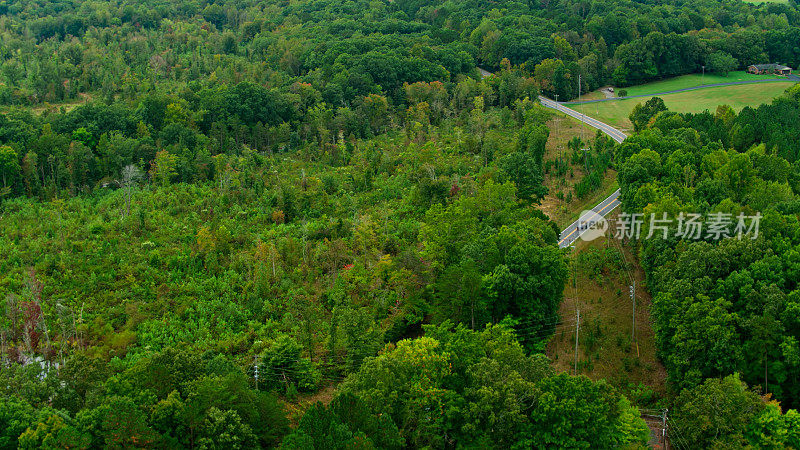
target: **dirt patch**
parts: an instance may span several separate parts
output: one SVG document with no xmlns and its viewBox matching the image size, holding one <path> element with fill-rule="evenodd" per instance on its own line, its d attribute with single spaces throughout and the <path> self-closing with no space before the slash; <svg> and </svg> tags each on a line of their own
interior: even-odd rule
<svg viewBox="0 0 800 450">
<path fill-rule="evenodd" d="M 295 402 L 282 401 L 287 411 L 287 415 L 289 419 L 291 427 L 295 428 L 304 414 L 310 407 L 319 402 L 327 406 L 333 399 L 336 395 L 338 388 L 338 383 L 331 383 L 318 391 L 312 393 L 299 395 Z"/>
</svg>

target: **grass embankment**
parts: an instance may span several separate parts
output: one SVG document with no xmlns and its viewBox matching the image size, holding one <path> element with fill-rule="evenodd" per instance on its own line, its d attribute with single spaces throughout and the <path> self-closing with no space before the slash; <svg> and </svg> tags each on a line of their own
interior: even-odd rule
<svg viewBox="0 0 800 450">
<path fill-rule="evenodd" d="M 557 326 L 555 335 L 548 345 L 547 354 L 559 372 L 573 372 L 575 361 L 575 334 L 576 308 L 580 308 L 580 326 L 578 356 L 578 373 L 586 375 L 593 379 L 606 379 L 637 400 L 648 401 L 647 396 L 639 385 L 648 386 L 652 392 L 664 395 L 666 371 L 656 356 L 655 339 L 650 317 L 651 299 L 644 283 L 644 274 L 630 250 L 609 239 L 600 238 L 590 242 L 579 241 L 572 257 L 578 262 L 572 273 L 578 273 L 574 281 L 571 276 L 566 285 L 564 292 L 565 299 L 560 308 L 561 323 Z M 633 307 L 628 288 L 633 278 L 637 284 L 636 321 L 634 339 L 631 332 L 633 325 Z"/>
<path fill-rule="evenodd" d="M 772 83 L 759 83 L 708 88 L 673 94 L 659 95 L 671 111 L 699 113 L 708 110 L 714 112 L 719 105 L 726 104 L 738 111 L 747 106 L 755 107 L 761 104 L 770 102 L 774 98 L 781 94 L 793 84 L 789 82 L 776 82 Z M 624 131 L 629 131 L 632 127 L 628 117 L 633 109 L 637 104 L 644 103 L 652 97 L 641 97 L 637 98 L 575 105 L 569 105 L 574 109 Z"/>
</svg>

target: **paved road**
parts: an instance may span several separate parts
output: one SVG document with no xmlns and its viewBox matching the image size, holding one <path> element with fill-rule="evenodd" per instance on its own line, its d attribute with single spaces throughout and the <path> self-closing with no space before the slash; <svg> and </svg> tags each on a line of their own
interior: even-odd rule
<svg viewBox="0 0 800 450">
<path fill-rule="evenodd" d="M 543 96 L 539 96 L 539 99 L 543 106 L 550 108 L 555 109 L 572 117 L 604 132 L 617 142 L 620 143 L 626 139 L 627 135 L 619 130 L 577 111 L 571 109 L 565 106 L 561 103 L 556 102 Z"/>
<path fill-rule="evenodd" d="M 774 82 L 800 81 L 800 77 L 791 74 L 786 80 L 782 79 L 773 79 L 751 80 L 723 83 L 716 83 L 684 88 L 680 89 L 656 93 L 633 95 L 629 96 L 597 99 L 592 100 L 578 101 L 563 102 L 563 104 L 581 104 L 601 102 L 622 100 L 625 99 L 647 97 L 657 96 L 684 92 L 714 87 L 720 87 L 746 84 Z"/>
<path fill-rule="evenodd" d="M 538 97 L 543 106 L 557 110 L 602 131 L 619 143 L 623 142 L 627 137 L 625 133 L 611 126 L 565 106 L 567 104 L 590 103 L 640 97 L 647 97 L 666 94 L 683 92 L 712 87 L 768 82 L 785 81 L 778 79 L 766 79 L 764 80 L 756 80 L 711 84 L 652 94 L 593 100 L 578 102 L 571 102 L 559 103 L 542 96 Z M 602 217 L 606 216 L 620 204 L 618 197 L 621 191 L 617 190 L 608 197 L 563 230 L 559 236 L 559 247 L 564 248 L 570 246 L 577 240 Z M 800 77 L 791 74 L 788 79 L 794 81 L 800 81 Z"/>
<path fill-rule="evenodd" d="M 573 244 L 576 240 L 596 223 L 620 205 L 618 198 L 620 194 L 619 189 L 580 217 L 561 232 L 559 236 L 559 248 L 565 248 Z M 560 103 L 554 101 L 545 97 L 540 96 L 539 99 L 543 106 L 555 109 L 604 132 L 617 142 L 620 143 L 627 138 L 626 134 L 608 125 L 569 108 Z"/>
<path fill-rule="evenodd" d="M 595 226 L 598 222 L 602 221 L 604 217 L 620 205 L 618 198 L 620 194 L 619 189 L 590 210 L 585 213 L 561 232 L 559 236 L 559 248 L 565 248 L 571 245 L 576 241 L 588 230 Z M 601 229 L 604 225 L 598 225 Z"/>
</svg>

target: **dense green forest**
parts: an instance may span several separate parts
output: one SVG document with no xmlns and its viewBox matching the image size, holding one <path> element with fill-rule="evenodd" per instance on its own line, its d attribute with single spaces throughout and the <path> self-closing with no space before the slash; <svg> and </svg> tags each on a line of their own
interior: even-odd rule
<svg viewBox="0 0 800 450">
<path fill-rule="evenodd" d="M 794 246 L 800 174 L 798 91 L 761 108 L 693 115 L 667 113 L 656 103 L 637 110 L 640 133 L 616 148 L 610 139 L 572 140 L 563 160 L 544 160 L 551 115 L 535 103 L 538 94 L 576 97 L 578 75 L 584 92 L 612 82 L 621 86 L 698 71 L 711 60 L 742 67 L 766 61 L 800 65 L 800 13 L 795 2 L 755 6 L 737 1 L 652 2 L 547 0 L 522 2 L 353 1 L 107 2 L 0 0 L 0 297 L 4 303 L 0 326 L 0 448 L 264 448 L 637 447 L 650 438 L 638 408 L 674 405 L 681 434 L 695 445 L 800 446 L 796 411 L 800 376 Z M 659 348 L 670 375 L 671 397 L 641 402 L 611 382 L 555 373 L 542 351 L 559 323 L 558 310 L 569 274 L 569 254 L 556 245 L 560 228 L 536 207 L 547 194 L 544 171 L 567 175 L 567 158 L 585 163 L 587 174 L 574 180 L 578 198 L 598 189 L 609 165 L 617 166 L 626 210 L 673 211 L 686 208 L 762 211 L 765 216 L 761 239 L 720 243 L 656 241 L 642 243 L 640 253 L 653 292 Z M 709 398 L 727 407 L 719 415 L 703 405 Z"/>
<path fill-rule="evenodd" d="M 585 91 L 592 90 L 611 80 L 620 85 L 699 71 L 700 67 L 722 59 L 739 67 L 766 62 L 781 62 L 797 68 L 800 58 L 796 37 L 800 29 L 800 16 L 793 0 L 786 4 L 770 3 L 757 7 L 734 1 L 659 2 L 547 0 L 485 2 L 419 1 L 295 1 L 146 2 L 17 1 L 0 3 L 0 70 L 5 85 L 0 85 L 0 103 L 32 105 L 56 103 L 88 96 L 137 102 L 144 94 L 179 93 L 247 81 L 287 94 L 293 88 L 306 106 L 324 101 L 330 108 L 351 107 L 368 94 L 383 94 L 402 104 L 404 82 L 429 81 L 458 84 L 461 75 L 474 73 L 476 64 L 493 71 L 501 68 L 504 59 L 536 76 L 543 90 L 566 99 L 576 96 L 576 76 L 583 75 Z M 306 112 L 280 109 L 272 121 L 290 123 Z M 276 125 L 256 116 L 267 127 Z"/>
<path fill-rule="evenodd" d="M 732 220 L 721 229 L 732 237 L 718 240 L 707 233 L 677 238 L 677 221 L 665 239 L 662 231 L 639 241 L 639 253 L 654 299 L 654 317 L 658 349 L 675 389 L 687 388 L 681 395 L 689 397 L 689 388 L 701 393 L 703 381 L 736 373 L 742 378 L 707 388 L 732 395 L 743 380 L 789 407 L 800 407 L 800 320 L 800 300 L 798 262 L 800 251 L 798 212 L 800 204 L 800 155 L 799 148 L 800 86 L 795 86 L 771 104 L 736 112 L 722 105 L 714 113 L 680 114 L 668 111 L 657 97 L 635 111 L 631 121 L 644 120 L 646 128 L 617 147 L 617 157 L 624 161 L 618 170 L 624 209 L 646 215 L 678 217 L 682 213 L 729 214 Z M 747 422 L 741 416 L 739 430 L 732 428 L 721 438 L 701 429 L 700 421 L 678 411 L 684 433 L 693 435 L 692 442 L 704 445 L 741 446 Z M 739 214 L 751 215 L 762 214 L 757 235 L 739 239 L 734 232 Z M 798 429 L 798 414 L 790 409 L 790 428 Z M 774 436 L 768 441 L 757 441 L 759 446 L 776 445 Z M 745 411 L 741 404 L 730 411 Z M 736 414 L 729 412 L 723 416 L 732 419 Z M 783 443 L 795 447 L 797 440 Z M 644 220 L 645 229 L 653 222 Z"/>
</svg>

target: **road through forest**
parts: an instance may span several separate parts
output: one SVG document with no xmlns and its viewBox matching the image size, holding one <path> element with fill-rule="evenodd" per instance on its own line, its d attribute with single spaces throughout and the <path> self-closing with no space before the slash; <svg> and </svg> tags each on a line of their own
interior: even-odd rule
<svg viewBox="0 0 800 450">
<path fill-rule="evenodd" d="M 618 199 L 620 192 L 619 188 L 616 191 L 581 216 L 562 231 L 559 236 L 559 248 L 565 248 L 571 245 L 581 237 L 589 228 L 616 208 L 621 203 Z M 549 108 L 555 109 L 607 134 L 618 143 L 622 142 L 627 138 L 626 134 L 619 130 L 606 124 L 545 97 L 541 96 L 539 98 L 542 105 Z"/>
</svg>

